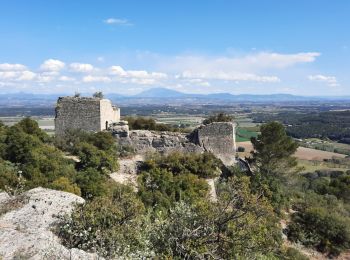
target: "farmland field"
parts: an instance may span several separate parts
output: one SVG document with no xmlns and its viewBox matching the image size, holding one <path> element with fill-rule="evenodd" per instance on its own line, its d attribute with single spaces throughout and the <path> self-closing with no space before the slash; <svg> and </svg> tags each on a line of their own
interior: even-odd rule
<svg viewBox="0 0 350 260">
<path fill-rule="evenodd" d="M 297 140 L 300 145 L 300 146 L 326 151 L 350 155 L 350 145 L 329 140 L 324 140 L 316 138 L 307 138 L 309 139 Z"/>
<path fill-rule="evenodd" d="M 159 114 L 161 115 L 155 115 L 154 117 L 157 122 L 160 123 L 179 126 L 181 125 L 185 125 L 186 127 L 193 128 L 201 124 L 205 117 L 199 116 L 180 115 L 168 114 L 170 115 L 163 114 Z"/>
<path fill-rule="evenodd" d="M 341 171 L 348 170 L 348 166 L 339 164 L 338 163 L 328 162 L 324 161 L 324 159 L 340 158 L 345 158 L 347 155 L 330 152 L 324 151 L 308 148 L 303 147 L 299 147 L 295 155 L 298 161 L 298 166 L 302 168 L 301 172 L 312 172 L 318 170 L 339 170 Z M 246 151 L 238 153 L 240 157 L 244 158 L 245 157 L 250 157 L 250 152 L 254 149 L 250 141 L 246 141 L 244 142 L 237 142 L 237 147 L 244 147 Z"/>
<path fill-rule="evenodd" d="M 54 118 L 52 117 L 45 117 L 33 116 L 31 118 L 37 121 L 39 125 L 39 127 L 47 132 L 47 133 L 52 134 L 53 134 L 54 130 Z M 26 117 L 21 117 L 17 116 L 19 117 L 0 117 L 0 121 L 1 121 L 6 125 L 11 126 L 23 119 Z"/>
<path fill-rule="evenodd" d="M 294 156 L 301 160 L 309 160 L 322 161 L 325 159 L 330 159 L 334 157 L 344 158 L 347 156 L 343 154 L 342 154 L 324 151 L 308 148 L 303 147 L 299 147 L 296 152 Z M 246 141 L 244 142 L 237 142 L 237 147 L 241 146 L 245 148 L 245 152 L 244 152 L 243 156 L 249 155 L 250 151 L 252 151 L 253 147 L 250 141 Z"/>
<path fill-rule="evenodd" d="M 239 142 L 243 142 L 250 141 L 251 137 L 257 137 L 258 133 L 257 131 L 250 130 L 251 128 L 246 127 L 248 128 L 237 127 L 236 132 L 236 141 Z"/>
</svg>

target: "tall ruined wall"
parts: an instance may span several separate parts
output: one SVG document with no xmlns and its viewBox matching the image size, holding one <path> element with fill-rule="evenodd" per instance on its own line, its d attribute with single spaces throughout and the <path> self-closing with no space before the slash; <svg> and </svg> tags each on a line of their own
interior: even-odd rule
<svg viewBox="0 0 350 260">
<path fill-rule="evenodd" d="M 100 124 L 102 128 L 101 130 L 107 129 L 108 127 L 111 123 L 120 121 L 120 112 L 119 108 L 115 107 L 113 107 L 111 101 L 107 99 L 104 99 L 100 100 L 100 113 L 101 117 L 100 120 Z M 106 127 L 106 121 L 107 123 L 107 128 Z"/>
<path fill-rule="evenodd" d="M 227 165 L 231 165 L 235 163 L 235 153 L 236 149 L 235 142 L 235 127 L 233 123 L 223 122 L 216 122 L 206 125 L 204 125 L 195 130 L 194 134 L 192 136 L 194 142 L 205 149 L 205 150 L 214 154 L 220 159 Z"/>
<path fill-rule="evenodd" d="M 88 131 L 100 131 L 103 129 L 101 125 L 100 108 L 100 99 L 94 98 L 68 97 L 60 97 L 57 102 L 56 110 L 55 123 L 55 131 L 56 135 L 63 135 L 66 129 L 82 129 Z"/>
</svg>

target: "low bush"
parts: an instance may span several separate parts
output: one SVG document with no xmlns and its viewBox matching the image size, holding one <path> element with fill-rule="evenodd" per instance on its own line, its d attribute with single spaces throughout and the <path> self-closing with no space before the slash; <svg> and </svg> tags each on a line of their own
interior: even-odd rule
<svg viewBox="0 0 350 260">
<path fill-rule="evenodd" d="M 147 251 L 147 240 L 142 237 L 144 207 L 142 203 L 131 188 L 118 184 L 112 193 L 111 197 L 102 197 L 96 198 L 82 205 L 77 205 L 71 215 L 63 217 L 60 222 L 55 231 L 61 239 L 64 245 L 70 248 L 77 248 L 91 252 L 96 252 L 100 255 L 109 259 L 115 257 L 121 257 L 127 255 L 133 255 L 134 258 L 144 257 Z M 142 256 L 138 255 L 139 252 L 143 252 Z"/>
<path fill-rule="evenodd" d="M 350 221 L 349 217 L 341 216 L 338 212 L 329 210 L 325 207 L 312 207 L 302 209 L 292 215 L 292 221 L 287 230 L 288 238 L 292 241 L 301 243 L 308 247 L 312 247 L 331 256 L 336 256 L 346 250 L 350 249 Z"/>
</svg>

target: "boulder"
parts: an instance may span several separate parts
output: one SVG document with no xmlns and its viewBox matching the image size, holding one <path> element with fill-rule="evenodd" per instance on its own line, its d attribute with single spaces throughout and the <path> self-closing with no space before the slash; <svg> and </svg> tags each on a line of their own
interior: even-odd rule
<svg viewBox="0 0 350 260">
<path fill-rule="evenodd" d="M 88 253 L 78 249 L 68 249 L 61 244 L 59 238 L 51 231 L 60 216 L 70 213 L 76 203 L 84 203 L 84 199 L 76 195 L 70 193 L 41 188 L 40 187 L 28 191 L 23 194 L 15 196 L 10 196 L 5 193 L 0 194 L 0 232 L 0 259 L 96 259 L 100 258 L 95 254 Z"/>
</svg>

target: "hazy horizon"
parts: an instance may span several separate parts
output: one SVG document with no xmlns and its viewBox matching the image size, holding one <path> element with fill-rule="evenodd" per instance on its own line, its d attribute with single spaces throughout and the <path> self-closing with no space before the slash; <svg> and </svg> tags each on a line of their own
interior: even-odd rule
<svg viewBox="0 0 350 260">
<path fill-rule="evenodd" d="M 176 90 L 169 88 L 163 87 L 165 88 L 159 88 L 155 87 L 151 88 L 139 91 L 140 92 L 130 94 L 126 94 L 110 91 L 112 92 L 103 92 L 103 94 L 108 95 L 118 95 L 126 97 L 131 97 L 139 95 L 145 93 L 150 90 L 161 89 L 165 89 L 179 93 L 187 95 L 201 95 L 230 94 L 235 96 L 254 95 L 259 96 L 282 95 L 287 95 L 304 97 L 317 98 L 324 98 L 328 97 L 333 98 L 343 97 L 346 98 L 350 98 L 350 94 L 348 95 L 302 95 L 286 93 L 266 93 L 262 94 L 246 93 L 233 94 L 228 92 L 218 92 L 202 93 L 198 93 Z M 32 95 L 65 95 L 70 96 L 74 95 L 78 93 L 83 96 L 90 96 L 97 91 L 83 92 L 74 92 L 70 91 L 62 92 L 50 92 L 44 93 L 25 91 L 16 91 L 14 92 L 5 92 L 0 94 L 3 95 L 25 94 Z"/>
</svg>

